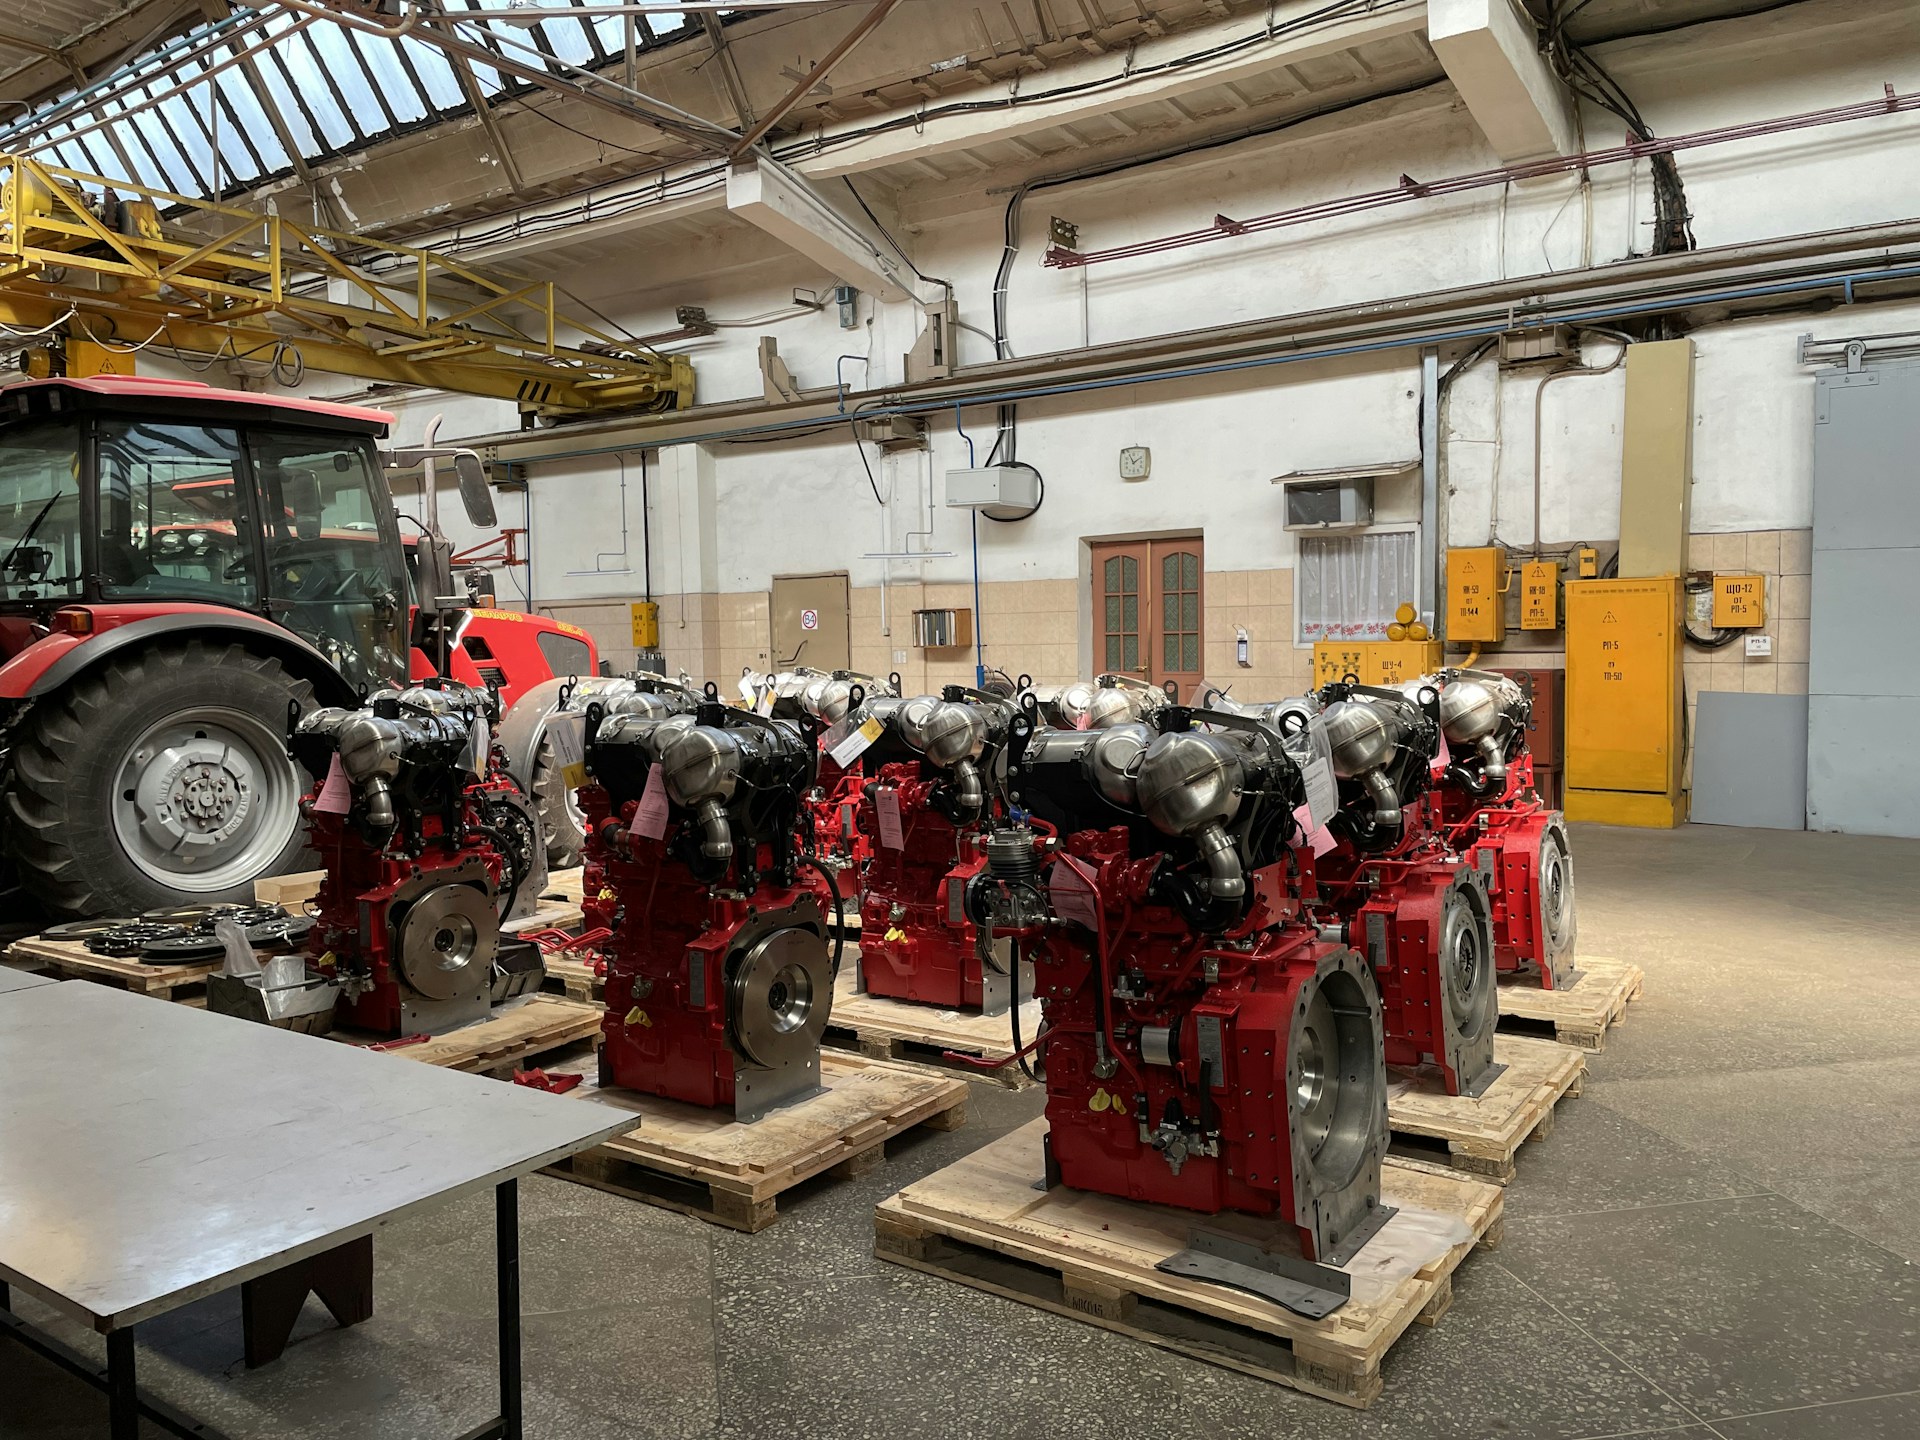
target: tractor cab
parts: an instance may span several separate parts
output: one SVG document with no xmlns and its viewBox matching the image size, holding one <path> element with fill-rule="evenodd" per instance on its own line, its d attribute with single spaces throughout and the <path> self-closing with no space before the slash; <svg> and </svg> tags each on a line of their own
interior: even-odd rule
<svg viewBox="0 0 1920 1440">
<path fill-rule="evenodd" d="M 10 658 L 48 630 L 84 635 L 191 606 L 245 611 L 283 627 L 324 659 L 355 692 L 407 682 L 408 575 L 376 444 L 390 420 L 383 412 L 226 392 L 186 383 L 102 378 L 31 383 L 9 387 L 0 398 L 0 662 Z"/>
</svg>

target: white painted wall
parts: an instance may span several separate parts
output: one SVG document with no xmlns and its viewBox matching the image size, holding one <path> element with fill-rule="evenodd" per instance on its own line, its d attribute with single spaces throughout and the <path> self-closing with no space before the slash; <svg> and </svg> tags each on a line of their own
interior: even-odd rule
<svg viewBox="0 0 1920 1440">
<path fill-rule="evenodd" d="M 1012 350 L 1031 355 L 1619 259 L 1647 248 L 1651 205 L 1645 167 L 1596 172 L 1590 194 L 1565 179 L 1430 201 L 1075 272 L 1040 265 L 1049 215 L 1073 219 L 1092 248 L 1208 225 L 1215 214 L 1247 215 L 1489 167 L 1496 162 L 1451 88 L 1441 85 L 1260 139 L 1027 196 L 1010 288 Z M 1409 353 L 1117 389 L 1022 406 L 1019 453 L 1048 477 L 1042 516 L 1019 526 L 981 525 L 981 573 L 988 581 L 1074 576 L 1083 537 L 1200 527 L 1213 569 L 1288 565 L 1293 555 L 1270 476 L 1416 455 L 1418 359 Z M 935 418 L 932 456 L 869 457 L 888 506 L 876 508 L 848 433 L 664 452 L 654 497 L 655 591 L 764 589 L 775 572 L 845 567 L 857 584 L 970 575 L 968 516 L 940 506 L 939 472 L 967 458 L 948 414 Z M 1601 52 L 1659 133 L 1678 133 L 1873 98 L 1884 84 L 1920 90 L 1920 13 L 1906 0 L 1821 0 L 1764 15 L 1621 44 Z M 1916 328 L 1920 308 L 1882 307 L 1853 314 L 1710 327 L 1698 332 L 1695 529 L 1789 528 L 1810 525 L 1811 381 L 1794 360 L 1797 334 Z M 1920 215 L 1920 116 L 1894 116 L 1686 154 L 1679 158 L 1701 244 L 1719 244 Z M 794 286 L 825 290 L 828 278 L 737 226 L 700 243 L 635 241 L 632 258 L 557 277 L 637 333 L 670 328 L 674 304 L 703 303 L 717 319 L 740 319 L 783 308 Z M 1489 361 L 1463 374 L 1450 399 L 1446 437 L 1450 542 L 1479 543 L 1494 524 L 1508 545 L 1531 544 L 1536 371 L 1498 376 Z M 1556 381 L 1546 394 L 1540 463 L 1543 541 L 1605 540 L 1616 533 L 1622 380 L 1618 373 Z M 758 395 L 755 337 L 771 332 L 803 386 L 831 385 L 837 355 L 871 356 L 844 369 L 875 387 L 897 380 L 918 316 L 862 298 L 861 325 L 844 332 L 831 312 L 731 330 L 691 346 L 704 401 Z M 619 546 L 618 465 L 601 457 L 539 464 L 533 472 L 534 582 L 542 602 L 637 594 L 635 575 L 606 573 Z M 990 172 L 969 187 L 884 196 L 867 187 L 927 273 L 953 280 L 966 321 L 986 328 L 1006 202 Z M 401 404 L 403 436 L 444 408 L 448 436 L 510 427 L 508 406 L 428 398 Z M 1137 485 L 1118 480 L 1117 450 L 1135 444 L 1153 448 L 1153 478 Z M 958 552 L 953 558 L 887 565 L 862 556 L 909 545 Z M 1620 123 L 1590 109 L 1582 116 L 1589 148 L 1619 143 Z M 992 413 L 965 414 L 980 459 L 992 445 Z M 629 459 L 628 552 L 637 553 L 636 461 Z M 1382 519 L 1411 518 L 1411 493 L 1388 496 Z M 963 358 L 988 359 L 987 341 L 964 334 Z M 1604 365 L 1617 347 L 1596 338 L 1587 359 Z"/>
</svg>

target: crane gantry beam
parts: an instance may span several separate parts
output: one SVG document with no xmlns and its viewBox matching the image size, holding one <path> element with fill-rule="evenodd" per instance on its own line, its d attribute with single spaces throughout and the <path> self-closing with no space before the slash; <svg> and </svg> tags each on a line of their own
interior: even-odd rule
<svg viewBox="0 0 1920 1440">
<path fill-rule="evenodd" d="M 152 346 L 203 357 L 297 357 L 302 368 L 517 401 L 522 409 L 547 414 L 684 409 L 693 403 L 693 373 L 686 357 L 661 355 L 560 311 L 553 282 L 471 266 L 445 255 L 43 163 L 29 157 L 0 155 L 0 321 L 20 331 L 64 326 L 74 337 L 114 346 Z"/>
</svg>

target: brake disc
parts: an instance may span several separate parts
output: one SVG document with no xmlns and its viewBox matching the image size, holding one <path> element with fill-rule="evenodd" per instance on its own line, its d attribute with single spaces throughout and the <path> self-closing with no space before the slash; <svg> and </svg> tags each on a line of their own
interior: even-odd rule
<svg viewBox="0 0 1920 1440">
<path fill-rule="evenodd" d="M 85 944 L 92 953 L 113 957 L 138 957 L 148 945 L 160 941 L 188 938 L 191 932 L 180 926 L 141 921 L 123 923 L 86 938 Z"/>
<path fill-rule="evenodd" d="M 41 932 L 41 939 L 60 941 L 86 940 L 95 936 L 103 935 L 133 922 L 123 918 L 102 919 L 71 921 L 56 925 Z"/>
<path fill-rule="evenodd" d="M 139 958 L 144 964 L 185 964 L 218 958 L 224 954 L 224 942 L 216 938 L 194 935 L 185 935 L 175 938 L 164 938 L 151 941 L 140 949 Z"/>
<path fill-rule="evenodd" d="M 315 926 L 314 916 L 281 914 L 274 918 L 248 927 L 246 933 L 249 944 L 257 949 L 284 946 L 290 948 L 305 940 Z"/>
</svg>

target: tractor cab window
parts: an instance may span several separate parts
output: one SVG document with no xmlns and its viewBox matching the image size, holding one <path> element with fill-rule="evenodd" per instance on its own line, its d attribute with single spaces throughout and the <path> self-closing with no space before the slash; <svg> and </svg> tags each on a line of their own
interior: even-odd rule
<svg viewBox="0 0 1920 1440">
<path fill-rule="evenodd" d="M 0 601 L 61 601 L 78 596 L 83 579 L 78 428 L 70 423 L 29 423 L 0 430 Z"/>
<path fill-rule="evenodd" d="M 256 556 L 237 431 L 189 424 L 109 419 L 98 428 L 98 507 L 96 568 L 103 598 L 188 600 L 253 609 L 260 603 Z"/>
<path fill-rule="evenodd" d="M 261 495 L 271 610 L 275 618 L 327 654 L 351 682 L 371 689 L 406 676 L 406 580 L 401 565 L 397 532 L 370 442 L 307 432 L 258 430 L 249 434 L 249 452 Z"/>
</svg>

